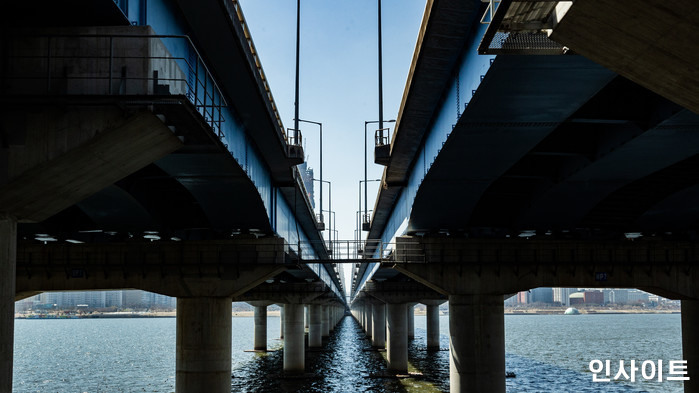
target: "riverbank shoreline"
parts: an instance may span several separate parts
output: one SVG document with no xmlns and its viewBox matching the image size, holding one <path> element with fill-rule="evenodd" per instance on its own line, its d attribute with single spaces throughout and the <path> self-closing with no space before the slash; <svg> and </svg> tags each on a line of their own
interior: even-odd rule
<svg viewBox="0 0 699 393">
<path fill-rule="evenodd" d="M 590 310 L 579 310 L 581 315 L 617 315 L 624 314 L 622 315 L 645 314 L 680 314 L 680 310 L 612 310 L 606 311 L 602 310 L 598 311 Z M 560 310 L 545 310 L 509 311 L 505 311 L 504 315 L 564 315 L 565 309 Z"/>
<path fill-rule="evenodd" d="M 36 313 L 15 313 L 15 319 L 108 319 L 131 318 L 176 318 L 176 311 L 139 312 L 121 312 L 98 312 L 77 314 L 60 312 L 40 314 Z M 254 311 L 232 311 L 232 317 L 254 317 Z M 280 310 L 269 310 L 267 316 L 279 317 Z"/>
<path fill-rule="evenodd" d="M 176 311 L 138 312 L 121 312 L 97 312 L 80 314 L 62 313 L 33 314 L 29 313 L 15 313 L 15 319 L 108 319 L 131 318 L 176 318 Z M 624 309 L 587 309 L 583 308 L 579 310 L 581 315 L 608 315 L 631 314 L 680 314 L 680 309 L 658 309 L 654 310 Z M 524 309 L 509 309 L 505 308 L 504 315 L 560 315 L 564 314 L 566 308 Z M 232 311 L 232 317 L 254 317 L 254 311 Z M 267 316 L 280 317 L 280 310 L 269 310 Z M 425 312 L 421 310 L 416 310 L 415 316 L 424 316 Z M 440 315 L 448 315 L 448 313 L 440 312 Z"/>
</svg>

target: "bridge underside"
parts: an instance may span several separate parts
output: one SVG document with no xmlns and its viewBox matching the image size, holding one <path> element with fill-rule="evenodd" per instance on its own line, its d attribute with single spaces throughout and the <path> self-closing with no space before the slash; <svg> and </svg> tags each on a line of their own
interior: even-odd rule
<svg viewBox="0 0 699 393">
<path fill-rule="evenodd" d="M 574 51 L 679 104 L 695 113 L 699 113 L 699 85 L 696 80 L 699 73 L 699 53 L 692 48 L 699 39 L 699 33 L 696 27 L 699 22 L 699 4 L 692 1 L 670 2 L 659 0 L 638 1 L 626 0 L 608 2 L 589 0 L 576 0 L 552 33 L 550 37 Z"/>
<path fill-rule="evenodd" d="M 150 97 L 151 109 L 164 120 L 167 126 L 176 124 L 174 131 L 184 142 L 184 146 L 151 164 L 144 163 L 133 171 L 121 172 L 120 176 L 92 191 L 41 217 L 37 224 L 22 224 L 19 228 L 20 236 L 33 237 L 37 234 L 47 233 L 61 240 L 68 239 L 87 241 L 97 238 L 96 231 L 112 234 L 111 239 L 126 239 L 134 235 L 140 236 L 145 231 L 156 231 L 163 237 L 192 238 L 230 236 L 231 230 L 252 231 L 270 235 L 272 231 L 267 213 L 254 184 L 203 122 L 199 121 L 195 112 L 186 99 L 160 98 Z M 45 118 L 54 112 L 55 105 L 63 105 L 62 117 L 70 117 L 71 113 L 83 118 L 87 113 L 96 114 L 117 112 L 125 115 L 149 108 L 143 105 L 130 105 L 134 98 L 91 97 L 86 99 L 74 98 L 42 104 L 46 111 Z M 13 111 L 4 117 L 8 122 L 27 107 L 8 106 Z M 131 144 L 124 157 L 133 156 L 135 145 Z M 41 195 L 51 196 L 45 191 L 39 191 Z M 30 111 L 36 116 L 37 106 Z M 173 137 L 178 142 L 176 148 L 183 144 Z M 21 101 L 26 102 L 27 98 L 22 96 Z M 22 134 L 26 130 L 14 130 Z M 35 189 L 40 185 L 33 181 Z M 80 181 L 88 182 L 83 176 Z M 171 136 L 172 132 L 163 126 Z M 12 194 L 4 193 L 5 198 Z"/>
<path fill-rule="evenodd" d="M 662 97 L 579 57 L 500 57 L 495 60 L 479 89 L 447 140 L 418 190 L 411 213 L 409 233 L 451 232 L 482 236 L 516 235 L 523 231 L 582 231 L 588 236 L 615 236 L 624 232 L 675 232 L 693 230 L 699 216 L 692 198 L 697 194 L 699 153 L 695 130 L 699 127 L 699 117 Z M 521 93 L 522 103 L 515 96 L 500 101 L 487 93 L 497 86 L 507 95 Z M 558 69 L 534 68 L 537 64 L 559 65 Z M 508 83 L 523 87 L 506 87 Z"/>
</svg>

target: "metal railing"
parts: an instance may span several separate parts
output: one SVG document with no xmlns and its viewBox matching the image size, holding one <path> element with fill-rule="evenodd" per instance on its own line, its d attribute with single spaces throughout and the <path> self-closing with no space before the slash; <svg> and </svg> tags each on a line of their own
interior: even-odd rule
<svg viewBox="0 0 699 393">
<path fill-rule="evenodd" d="M 326 248 L 328 249 L 329 258 L 322 262 L 333 263 L 360 263 L 383 262 L 401 262 L 406 263 L 425 262 L 425 255 L 424 250 L 421 244 L 417 242 L 407 242 L 393 243 L 370 239 L 368 240 L 339 240 L 325 241 Z M 289 248 L 293 250 L 300 249 L 314 244 L 314 242 L 302 242 L 298 244 L 288 244 Z M 313 262 L 313 260 L 304 260 L 304 262 Z M 397 255 L 400 255 L 401 260 L 397 260 Z M 298 251 L 296 255 L 301 255 Z"/>
<path fill-rule="evenodd" d="M 493 21 L 493 17 L 498 7 L 501 2 L 500 0 L 482 0 L 482 2 L 489 3 L 485 10 L 483 15 L 480 20 L 480 24 L 489 24 Z"/>
<path fill-rule="evenodd" d="M 391 128 L 384 128 L 382 129 L 377 129 L 375 132 L 375 146 L 384 146 L 389 144 L 389 136 L 388 132 Z"/>
<path fill-rule="evenodd" d="M 189 37 L 180 35 L 122 34 L 57 34 L 53 35 L 17 35 L 8 37 L 9 47 L 9 56 L 3 94 L 40 95 L 150 95 L 154 96 L 173 95 L 185 95 L 198 112 L 219 137 L 223 137 L 222 124 L 225 120 L 221 110 L 228 105 L 212 74 Z M 173 56 L 170 49 L 175 49 L 187 55 Z"/>
<path fill-rule="evenodd" d="M 299 130 L 290 128 L 288 129 L 287 130 L 286 137 L 286 141 L 287 145 L 292 146 L 302 146 L 303 144 L 303 138 L 301 130 Z"/>
</svg>

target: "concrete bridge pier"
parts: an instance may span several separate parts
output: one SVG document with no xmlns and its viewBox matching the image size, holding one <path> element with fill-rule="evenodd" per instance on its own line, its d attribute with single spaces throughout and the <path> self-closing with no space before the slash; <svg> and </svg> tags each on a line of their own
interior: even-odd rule
<svg viewBox="0 0 699 393">
<path fill-rule="evenodd" d="M 335 310 L 335 306 L 333 305 L 329 305 L 328 308 L 328 336 L 329 336 L 331 332 L 335 330 L 335 318 L 333 318 L 333 313 Z"/>
<path fill-rule="evenodd" d="M 317 304 L 313 304 L 309 306 L 310 313 L 309 336 L 309 348 L 317 348 L 322 347 L 322 305 Z"/>
<path fill-rule="evenodd" d="M 371 339 L 373 333 L 372 328 L 373 322 L 372 324 L 373 314 L 373 302 L 366 302 L 365 304 L 366 318 L 366 323 L 365 336 L 369 339 Z"/>
<path fill-rule="evenodd" d="M 195 393 L 199 392 L 218 393 L 230 392 L 231 384 L 231 346 L 232 338 L 231 297 L 194 297 L 192 298 L 177 298 L 176 337 L 176 393 Z"/>
<path fill-rule="evenodd" d="M 368 303 L 364 303 L 364 306 L 362 306 L 362 314 L 364 317 L 364 333 L 365 335 L 368 331 L 369 325 L 369 319 L 371 319 L 371 307 Z"/>
<path fill-rule="evenodd" d="M 408 341 L 407 336 L 407 307 L 406 303 L 386 303 L 386 310 L 387 340 L 386 351 L 389 371 L 402 374 L 407 373 L 408 355 L 407 345 Z"/>
<path fill-rule="evenodd" d="M 284 329 L 285 331 L 283 357 L 283 368 L 285 373 L 303 373 L 305 370 L 305 354 L 304 331 L 304 305 L 288 303 L 284 305 Z"/>
<path fill-rule="evenodd" d="M 249 301 L 264 300 L 283 305 L 281 314 L 283 334 L 283 373 L 296 374 L 304 373 L 305 369 L 305 306 L 312 303 L 319 297 L 325 294 L 327 289 L 324 283 L 317 282 L 309 283 L 270 283 L 259 285 L 253 290 L 247 291 L 236 300 Z"/>
<path fill-rule="evenodd" d="M 0 277 L 0 392 L 12 392 L 13 365 L 14 329 L 14 313 L 15 291 L 16 267 L 17 223 L 15 219 L 10 217 L 0 217 L 0 271 L 4 273 Z"/>
<path fill-rule="evenodd" d="M 305 327 L 304 327 L 306 330 L 310 328 L 310 305 L 306 305 L 304 309 L 305 321 Z"/>
<path fill-rule="evenodd" d="M 322 336 L 323 338 L 328 337 L 329 337 L 330 333 L 330 328 L 329 323 L 330 325 L 329 316 L 329 306 L 327 305 L 322 305 L 321 324 Z"/>
<path fill-rule="evenodd" d="M 366 283 L 362 296 L 366 297 L 362 300 L 366 304 L 373 304 L 371 318 L 379 324 L 373 331 L 378 337 L 372 339 L 372 345 L 380 348 L 383 340 L 387 354 L 388 368 L 391 372 L 402 374 L 407 373 L 408 355 L 409 314 L 415 304 L 423 299 L 432 300 L 440 299 L 443 303 L 445 296 L 417 282 L 396 281 L 392 282 L 387 281 L 377 282 L 371 280 Z M 381 337 L 385 331 L 385 338 Z M 383 319 L 382 313 L 386 313 Z"/>
<path fill-rule="evenodd" d="M 683 359 L 687 361 L 687 368 L 689 380 L 684 381 L 684 393 L 699 393 L 699 333 L 697 333 L 697 327 L 699 323 L 699 300 L 681 300 L 682 345 Z"/>
<path fill-rule="evenodd" d="M 366 309 L 365 304 L 362 303 L 359 307 L 359 320 L 362 331 L 366 332 Z"/>
<path fill-rule="evenodd" d="M 426 305 L 426 324 L 427 342 L 426 344 L 428 349 L 439 349 L 440 345 L 440 333 L 439 310 L 439 305 L 443 303 L 443 301 L 423 301 L 422 303 Z"/>
<path fill-rule="evenodd" d="M 365 335 L 369 326 L 369 318 L 371 318 L 371 309 L 369 308 L 369 304 L 365 303 L 362 307 L 362 315 L 364 318 L 364 333 Z"/>
<path fill-rule="evenodd" d="M 443 294 L 448 294 L 449 307 L 450 355 L 450 393 L 475 393 L 480 392 L 505 393 L 505 348 L 504 325 L 504 305 L 503 298 L 505 291 L 501 293 L 487 285 L 483 288 L 473 288 L 470 274 L 477 276 L 479 266 L 466 266 L 457 263 L 443 264 L 432 263 L 419 266 L 415 264 L 396 266 L 397 270 L 419 282 Z M 494 276 L 492 282 L 503 284 L 507 278 Z M 506 283 L 518 283 L 514 278 Z"/>
<path fill-rule="evenodd" d="M 284 306 L 282 303 L 280 306 L 280 339 L 284 339 L 284 321 L 285 313 Z"/>
<path fill-rule="evenodd" d="M 462 392 L 505 392 L 505 348 L 504 325 L 504 307 L 502 295 L 469 294 L 471 295 L 449 295 L 450 352 L 450 389 L 451 393 Z"/>
<path fill-rule="evenodd" d="M 384 303 L 380 302 L 375 302 L 372 307 L 372 346 L 376 348 L 385 348 L 386 344 L 386 318 L 385 313 L 386 307 Z"/>
<path fill-rule="evenodd" d="M 414 307 L 416 303 L 408 303 L 407 306 L 407 336 L 408 340 L 413 340 L 415 336 L 414 331 L 415 331 L 414 326 Z"/>
<path fill-rule="evenodd" d="M 271 303 L 262 301 L 253 301 L 248 303 L 254 307 L 254 350 L 265 351 L 267 350 L 267 306 Z"/>
</svg>

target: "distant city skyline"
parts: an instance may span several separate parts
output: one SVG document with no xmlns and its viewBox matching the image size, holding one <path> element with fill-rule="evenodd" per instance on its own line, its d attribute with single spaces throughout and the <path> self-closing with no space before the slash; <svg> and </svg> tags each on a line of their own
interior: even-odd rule
<svg viewBox="0 0 699 393">
<path fill-rule="evenodd" d="M 46 292 L 15 302 L 15 312 L 25 312 L 31 310 L 57 310 L 74 309 L 78 307 L 89 309 L 104 309 L 108 308 L 121 309 L 176 309 L 176 298 L 145 291 L 129 289 L 131 290 L 101 291 Z M 657 303 L 669 300 L 663 297 L 637 289 L 621 288 L 578 288 L 540 287 L 526 291 L 522 291 L 504 300 L 504 304 L 510 306 L 520 304 L 559 304 L 563 306 L 571 306 L 570 296 L 579 292 L 585 300 L 585 292 L 599 292 L 602 300 L 597 304 L 643 304 L 651 302 Z M 252 306 L 244 302 L 232 302 L 232 308 L 237 309 L 252 310 Z"/>
</svg>

